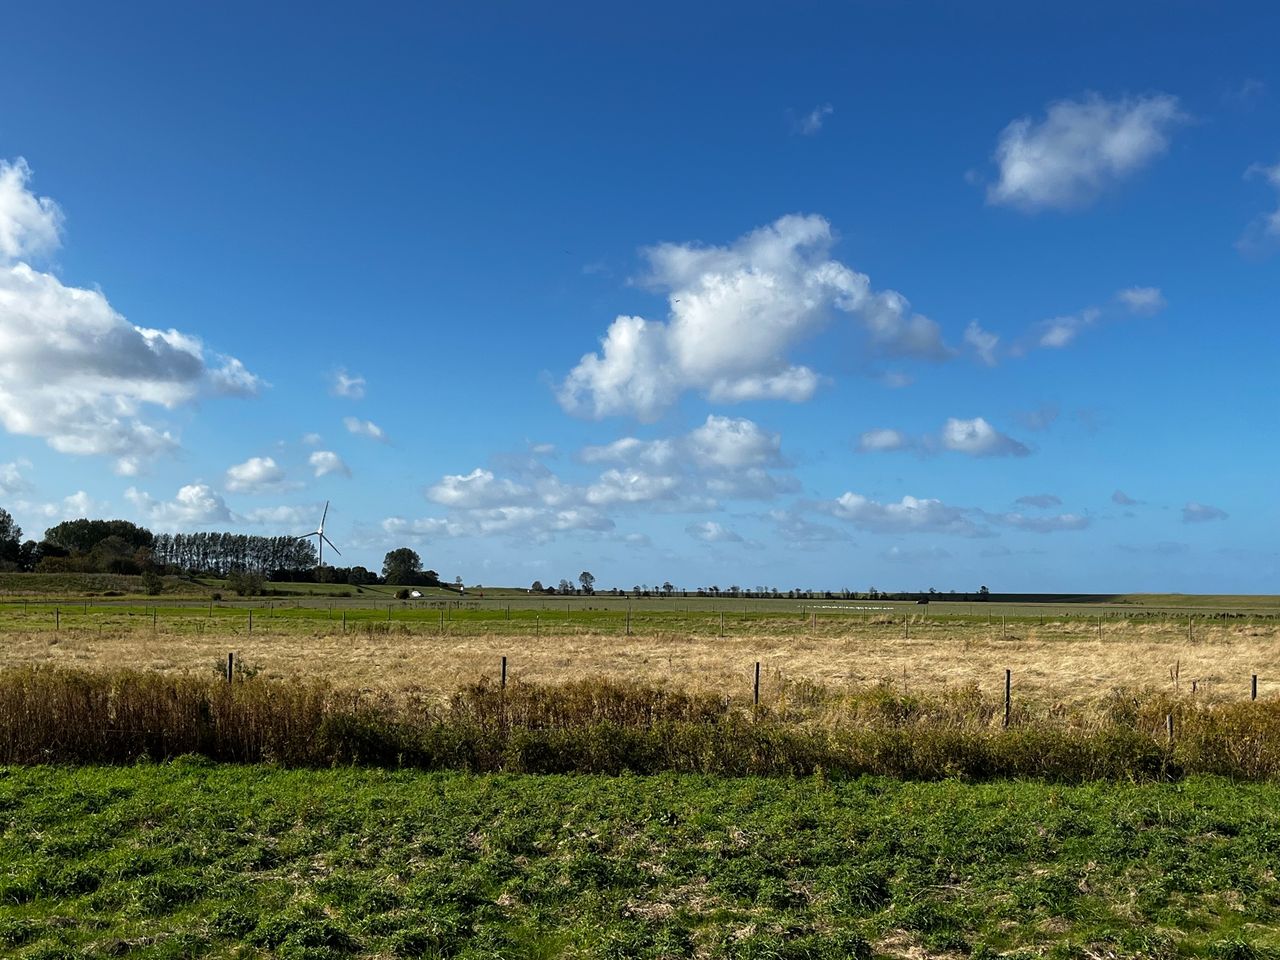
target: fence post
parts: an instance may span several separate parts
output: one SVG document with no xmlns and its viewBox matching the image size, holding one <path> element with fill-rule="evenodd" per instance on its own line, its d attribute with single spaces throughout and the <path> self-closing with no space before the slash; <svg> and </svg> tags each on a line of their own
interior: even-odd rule
<svg viewBox="0 0 1280 960">
<path fill-rule="evenodd" d="M 756 661 L 754 667 L 753 705 L 758 708 L 760 696 L 760 671 L 761 665 L 759 661 Z"/>
<path fill-rule="evenodd" d="M 1251 700 L 1256 701 L 1257 699 L 1257 694 L 1258 678 L 1257 674 L 1253 674 L 1251 680 Z"/>
<path fill-rule="evenodd" d="M 507 681 L 507 658 L 504 654 L 501 658 L 501 677 L 500 684 L 502 689 L 505 689 Z"/>
<path fill-rule="evenodd" d="M 347 628 L 347 614 L 346 610 L 343 610 L 342 615 L 342 631 L 345 635 Z"/>
<path fill-rule="evenodd" d="M 724 630 L 724 614 L 722 610 L 719 615 L 719 632 L 718 636 L 723 638 Z"/>
<path fill-rule="evenodd" d="M 1003 725 L 1006 729 L 1009 727 L 1011 715 L 1011 669 L 1007 668 L 1005 672 L 1004 716 Z"/>
<path fill-rule="evenodd" d="M 234 652 L 228 652 L 226 666 L 226 682 L 229 684 L 233 682 L 234 672 Z"/>
<path fill-rule="evenodd" d="M 251 606 L 248 611 L 248 633 L 252 634 L 253 622 L 253 610 Z"/>
<path fill-rule="evenodd" d="M 155 632 L 157 627 L 157 618 L 158 608 L 153 607 L 153 632 Z"/>
<path fill-rule="evenodd" d="M 60 630 L 60 608 L 55 607 L 55 631 Z"/>
<path fill-rule="evenodd" d="M 440 620 L 439 631 L 442 636 L 444 634 L 445 626 L 445 608 L 442 606 L 440 610 Z"/>
<path fill-rule="evenodd" d="M 629 637 L 631 634 L 631 607 L 629 604 L 626 610 L 626 622 L 625 635 Z"/>
</svg>

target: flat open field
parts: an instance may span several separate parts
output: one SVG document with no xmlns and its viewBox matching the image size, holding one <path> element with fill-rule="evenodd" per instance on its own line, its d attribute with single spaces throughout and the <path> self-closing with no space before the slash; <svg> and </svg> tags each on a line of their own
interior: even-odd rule
<svg viewBox="0 0 1280 960">
<path fill-rule="evenodd" d="M 197 674 L 213 671 L 231 651 L 245 667 L 272 678 L 328 678 L 342 686 L 443 696 L 483 676 L 496 677 L 506 655 L 510 677 L 550 684 L 592 675 L 720 692 L 735 698 L 750 698 L 754 662 L 762 664 L 762 699 L 777 699 L 799 680 L 837 689 L 886 682 L 903 691 L 927 694 L 974 684 L 987 693 L 1002 691 L 1007 668 L 1019 696 L 1072 705 L 1097 700 L 1117 688 L 1153 687 L 1227 699 L 1246 698 L 1257 674 L 1260 698 L 1280 694 L 1280 620 L 1267 616 L 1169 615 L 1074 608 L 1063 615 L 1019 608 L 1015 617 L 989 609 L 970 615 L 939 615 L 936 607 L 871 603 L 721 606 L 719 612 L 694 603 L 662 601 L 619 608 L 564 600 L 540 606 L 397 603 L 355 606 L 265 601 L 251 607 L 229 604 L 147 606 L 62 603 L 0 605 L 0 667 L 45 664 L 107 669 L 126 668 Z"/>
<path fill-rule="evenodd" d="M 1198 777 L 1179 784 L 1055 786 L 1023 781 L 986 784 L 710 778 L 425 774 L 356 769 L 311 771 L 181 761 L 116 768 L 0 768 L 0 946 L 8 956 L 61 957 L 548 958 L 860 960 L 864 958 L 1076 958 L 1275 957 L 1280 946 L 1280 885 L 1274 870 L 1280 788 Z"/>
</svg>

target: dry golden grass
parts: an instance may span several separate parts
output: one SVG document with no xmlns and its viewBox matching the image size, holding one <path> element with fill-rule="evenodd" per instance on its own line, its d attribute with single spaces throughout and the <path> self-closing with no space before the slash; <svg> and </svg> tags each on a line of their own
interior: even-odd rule
<svg viewBox="0 0 1280 960">
<path fill-rule="evenodd" d="M 0 634 L 0 667 L 47 664 L 92 669 L 130 668 L 169 673 L 209 674 L 233 650 L 242 664 L 272 678 L 326 678 L 341 686 L 442 697 L 483 675 L 496 678 L 501 656 L 508 656 L 510 676 L 546 684 L 594 675 L 727 694 L 739 700 L 750 697 L 753 662 L 762 662 L 762 697 L 773 701 L 788 681 L 808 680 L 835 689 L 885 681 L 915 694 L 972 684 L 991 696 L 1002 690 L 1005 668 L 1012 669 L 1016 695 L 1069 705 L 1089 703 L 1120 687 L 1174 687 L 1173 671 L 1183 693 L 1195 682 L 1201 694 L 1226 699 L 1248 698 L 1251 674 L 1259 674 L 1259 697 L 1280 694 L 1280 625 L 1234 621 L 1198 623 L 1189 642 L 1185 623 L 1104 621 L 1101 638 L 1096 623 L 1009 624 L 1007 635 L 1000 624 L 918 622 L 905 637 L 903 623 L 819 622 L 816 634 L 798 628 L 736 633 L 730 624 L 723 638 L 672 631 L 625 637 L 596 632 L 564 630 L 540 635 L 492 631 L 476 623 L 441 634 L 435 628 L 375 624 L 344 634 L 323 623 L 263 624 L 250 636 L 213 622 L 204 634 L 135 628 L 10 631 Z"/>
</svg>

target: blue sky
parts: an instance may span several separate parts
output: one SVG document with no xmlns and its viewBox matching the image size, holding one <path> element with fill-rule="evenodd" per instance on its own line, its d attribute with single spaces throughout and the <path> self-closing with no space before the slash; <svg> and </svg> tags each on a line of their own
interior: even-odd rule
<svg viewBox="0 0 1280 960">
<path fill-rule="evenodd" d="M 0 116 L 0 499 L 31 535 L 70 515 L 124 516 L 157 528 L 305 532 L 329 498 L 331 534 L 348 560 L 376 568 L 387 549 L 410 544 L 446 578 L 521 585 L 594 571 L 601 586 L 644 584 L 966 590 L 1275 592 L 1277 580 L 1276 305 L 1280 300 L 1280 12 L 1264 4 L 988 5 L 980 11 L 944 4 L 550 6 L 309 6 L 307 13 L 235 3 L 214 6 L 53 4 L 7 13 L 0 51 L 7 88 Z"/>
</svg>

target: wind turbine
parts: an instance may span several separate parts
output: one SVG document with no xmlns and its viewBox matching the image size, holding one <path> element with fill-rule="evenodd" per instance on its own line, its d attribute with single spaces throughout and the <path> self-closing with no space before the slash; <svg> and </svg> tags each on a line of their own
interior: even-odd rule
<svg viewBox="0 0 1280 960">
<path fill-rule="evenodd" d="M 326 501 L 321 521 L 317 530 L 299 537 L 296 539 L 307 539 L 313 536 L 317 537 L 318 557 L 318 568 L 323 566 L 323 546 L 326 542 L 340 557 L 341 554 L 337 547 L 329 539 L 324 532 L 324 525 L 330 501 Z"/>
</svg>

